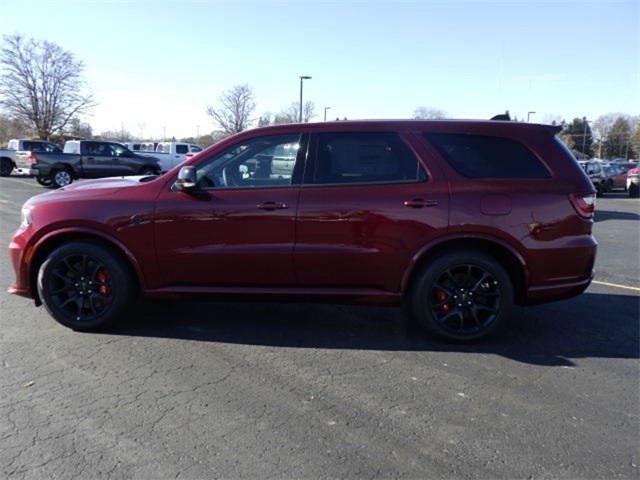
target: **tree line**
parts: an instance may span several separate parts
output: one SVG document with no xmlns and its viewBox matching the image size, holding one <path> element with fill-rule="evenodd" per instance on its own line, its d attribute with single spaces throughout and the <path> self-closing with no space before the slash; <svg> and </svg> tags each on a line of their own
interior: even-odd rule
<svg viewBox="0 0 640 480">
<path fill-rule="evenodd" d="M 51 42 L 26 38 L 19 34 L 6 35 L 0 53 L 0 107 L 0 144 L 17 137 L 35 136 L 61 143 L 70 138 L 97 138 L 124 141 L 135 140 L 135 136 L 123 128 L 94 135 L 91 125 L 81 120 L 96 104 L 83 79 L 84 64 L 70 52 Z M 255 127 L 299 122 L 300 117 L 306 123 L 316 117 L 315 103 L 308 101 L 302 105 L 302 116 L 299 102 L 292 102 L 277 113 L 265 112 L 259 116 L 255 116 L 256 104 L 254 90 L 247 84 L 234 86 L 222 92 L 215 105 L 206 106 L 206 112 L 217 127 L 213 132 L 196 138 L 181 139 L 206 146 L 228 136 Z M 575 118 L 570 122 L 558 122 L 563 128 L 559 136 L 578 157 L 621 158 L 637 158 L 640 154 L 640 117 L 613 113 L 600 116 L 592 123 L 583 118 Z M 447 118 L 447 113 L 439 109 L 421 106 L 413 111 L 413 119 L 434 119 Z"/>
</svg>

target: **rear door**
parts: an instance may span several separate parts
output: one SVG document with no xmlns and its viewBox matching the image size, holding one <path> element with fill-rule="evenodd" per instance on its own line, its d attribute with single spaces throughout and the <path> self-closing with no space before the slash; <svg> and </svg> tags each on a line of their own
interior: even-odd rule
<svg viewBox="0 0 640 480">
<path fill-rule="evenodd" d="M 85 178 L 91 178 L 107 177 L 114 174 L 114 159 L 109 142 L 86 141 L 81 143 L 82 153 L 82 165 Z"/>
<path fill-rule="evenodd" d="M 312 136 L 310 159 L 300 196 L 296 226 L 295 267 L 299 285 L 309 287 L 334 287 L 342 289 L 373 289 L 394 292 L 400 291 L 403 277 L 417 252 L 436 235 L 446 231 L 448 220 L 448 193 L 446 181 L 432 168 L 424 163 L 412 145 L 412 134 L 386 131 L 322 132 Z"/>
</svg>

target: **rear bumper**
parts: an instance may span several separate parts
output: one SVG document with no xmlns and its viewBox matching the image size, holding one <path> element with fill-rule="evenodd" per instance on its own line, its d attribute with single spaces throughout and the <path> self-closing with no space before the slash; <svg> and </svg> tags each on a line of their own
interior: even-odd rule
<svg viewBox="0 0 640 480">
<path fill-rule="evenodd" d="M 26 167 L 19 167 L 21 168 L 16 167 L 13 172 L 13 174 L 17 175 L 32 176 L 36 176 L 40 173 L 37 169 Z"/>
<path fill-rule="evenodd" d="M 528 286 L 523 300 L 525 304 L 532 304 L 548 302 L 565 299 L 581 294 L 590 285 L 595 273 L 594 268 L 597 250 L 597 242 L 593 236 L 588 236 L 575 237 L 562 247 L 536 251 L 530 259 L 531 282 Z"/>
<path fill-rule="evenodd" d="M 587 278 L 583 280 L 548 286 L 537 286 L 529 287 L 526 293 L 525 303 L 528 305 L 550 302 L 570 298 L 581 294 L 588 288 L 592 281 L 594 276 L 594 272 Z"/>
</svg>

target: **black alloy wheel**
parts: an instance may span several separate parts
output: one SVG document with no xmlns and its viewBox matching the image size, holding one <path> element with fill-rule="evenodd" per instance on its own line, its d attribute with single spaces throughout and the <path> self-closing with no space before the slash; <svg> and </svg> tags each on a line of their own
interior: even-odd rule
<svg viewBox="0 0 640 480">
<path fill-rule="evenodd" d="M 443 329 L 454 334 L 468 335 L 477 333 L 488 327 L 498 316 L 500 309 L 502 296 L 498 280 L 489 272 L 477 265 L 463 264 L 446 269 L 433 284 L 429 299 L 429 305 L 433 316 Z"/>
<path fill-rule="evenodd" d="M 511 278 L 503 266 L 495 258 L 480 251 L 461 249 L 438 254 L 417 273 L 408 296 L 406 307 L 411 319 L 415 320 L 425 331 L 450 341 L 475 341 L 496 331 L 507 322 L 514 300 L 514 292 Z"/>
<path fill-rule="evenodd" d="M 92 330 L 104 328 L 117 320 L 131 303 L 136 287 L 132 273 L 120 255 L 107 246 L 89 241 L 69 243 L 52 252 L 40 267 L 38 274 L 38 293 L 47 310 L 59 323 L 76 330 Z"/>
</svg>

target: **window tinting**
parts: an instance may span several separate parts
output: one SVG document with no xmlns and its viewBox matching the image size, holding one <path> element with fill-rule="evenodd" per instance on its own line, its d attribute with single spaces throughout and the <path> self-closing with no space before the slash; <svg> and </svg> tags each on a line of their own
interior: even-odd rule
<svg viewBox="0 0 640 480">
<path fill-rule="evenodd" d="M 426 138 L 455 170 L 463 176 L 471 178 L 550 178 L 549 173 L 545 167 L 532 152 L 519 142 L 506 138 L 478 135 L 434 133 L 426 133 Z"/>
<path fill-rule="evenodd" d="M 183 144 L 179 145 L 176 145 L 176 153 L 179 154 L 184 154 L 188 153 L 188 145 L 184 145 Z"/>
<path fill-rule="evenodd" d="M 339 133 L 324 133 L 318 134 L 317 157 L 312 182 L 316 184 L 366 183 L 377 182 L 414 181 L 426 179 L 425 174 L 416 158 L 396 133 L 361 133 L 341 132 Z"/>
</svg>

